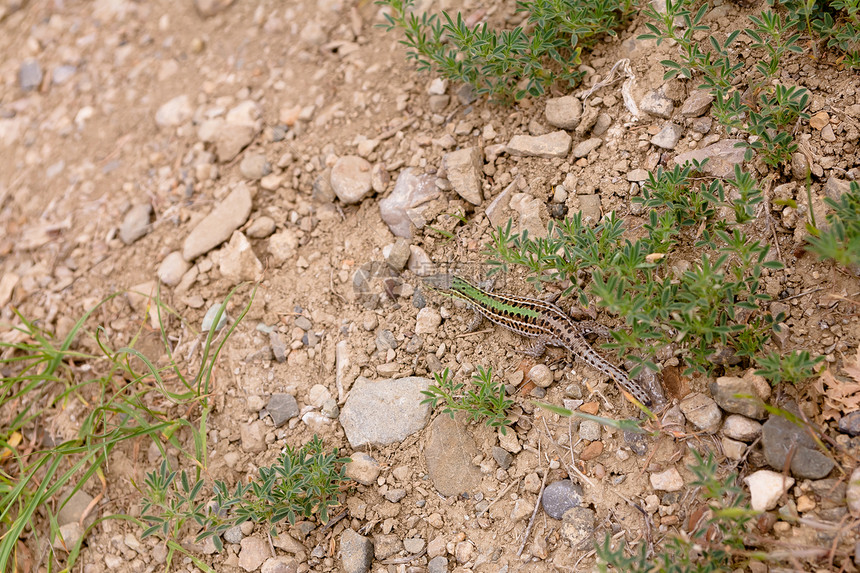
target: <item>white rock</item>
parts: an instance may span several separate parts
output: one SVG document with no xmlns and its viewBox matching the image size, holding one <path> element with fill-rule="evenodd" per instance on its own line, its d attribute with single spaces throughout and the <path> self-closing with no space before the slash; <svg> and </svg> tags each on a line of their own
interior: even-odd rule
<svg viewBox="0 0 860 573">
<path fill-rule="evenodd" d="M 296 255 L 299 241 L 294 231 L 288 229 L 277 233 L 273 235 L 269 238 L 268 252 L 272 255 L 273 262 L 275 266 L 279 266 Z"/>
<path fill-rule="evenodd" d="M 157 274 L 160 281 L 166 285 L 171 286 L 177 286 L 185 273 L 191 268 L 191 264 L 184 259 L 180 251 L 174 251 L 167 255 L 158 267 Z"/>
<path fill-rule="evenodd" d="M 157 110 L 155 118 L 156 124 L 160 127 L 172 127 L 180 125 L 192 118 L 193 110 L 189 97 L 183 94 L 172 99 L 165 103 Z"/>
<path fill-rule="evenodd" d="M 338 198 L 344 203 L 349 204 L 359 203 L 372 189 L 371 175 L 372 165 L 366 160 L 357 156 L 346 156 L 339 159 L 332 168 L 330 181 L 333 189 Z"/>
<path fill-rule="evenodd" d="M 435 309 L 428 306 L 419 310 L 416 321 L 415 334 L 431 334 L 435 333 L 441 323 L 441 314 Z"/>
<path fill-rule="evenodd" d="M 442 165 L 447 172 L 447 178 L 451 183 L 455 191 L 464 199 L 475 205 L 480 205 L 482 200 L 481 189 L 481 171 L 483 167 L 482 153 L 478 147 L 470 147 L 447 153 L 443 156 Z"/>
<path fill-rule="evenodd" d="M 243 233 L 235 230 L 228 244 L 222 251 L 219 269 L 223 277 L 235 283 L 243 281 L 256 281 L 261 277 L 264 267 L 254 253 L 250 243 Z"/>
<path fill-rule="evenodd" d="M 753 510 L 760 511 L 766 511 L 774 509 L 781 496 L 785 494 L 793 485 L 795 482 L 794 478 L 783 476 L 783 474 L 768 470 L 760 470 L 743 479 L 750 489 L 751 497 L 751 506 Z"/>
<path fill-rule="evenodd" d="M 664 471 L 650 474 L 650 482 L 653 488 L 656 490 L 671 492 L 680 490 L 684 487 L 684 483 L 683 479 L 678 471 L 674 466 Z"/>
</svg>

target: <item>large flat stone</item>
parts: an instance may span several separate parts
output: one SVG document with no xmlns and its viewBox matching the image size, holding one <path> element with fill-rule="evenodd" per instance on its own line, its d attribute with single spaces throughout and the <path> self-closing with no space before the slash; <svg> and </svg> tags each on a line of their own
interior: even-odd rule
<svg viewBox="0 0 860 573">
<path fill-rule="evenodd" d="M 428 389 L 431 380 L 425 378 L 417 377 L 373 381 L 360 376 L 353 385 L 339 418 L 351 447 L 355 449 L 361 449 L 369 446 L 380 447 L 403 441 L 406 437 L 424 428 L 429 419 L 430 405 L 421 403 L 426 396 L 420 392 Z"/>
<path fill-rule="evenodd" d="M 725 139 L 704 148 L 678 154 L 674 159 L 675 164 L 682 165 L 686 162 L 695 160 L 701 161 L 708 157 L 708 162 L 704 168 L 705 173 L 721 178 L 733 177 L 734 173 L 734 165 L 743 164 L 745 148 L 735 146 L 742 140 L 734 139 Z"/>
<path fill-rule="evenodd" d="M 234 231 L 240 227 L 249 217 L 252 206 L 252 199 L 250 191 L 247 186 L 241 185 L 234 190 L 208 215 L 193 229 L 183 243 L 183 258 L 189 262 L 201 255 L 206 253 L 229 239 Z"/>
</svg>

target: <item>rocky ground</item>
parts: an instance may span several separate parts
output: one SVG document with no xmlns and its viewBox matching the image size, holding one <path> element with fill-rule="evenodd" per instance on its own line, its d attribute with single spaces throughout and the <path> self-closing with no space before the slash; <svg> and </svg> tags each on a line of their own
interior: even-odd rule
<svg viewBox="0 0 860 573">
<path fill-rule="evenodd" d="M 643 224 L 641 205 L 629 202 L 651 169 L 708 156 L 712 176 L 726 176 L 744 157 L 709 113 L 710 100 L 690 82 L 661 79 L 671 47 L 635 38 L 645 31 L 641 17 L 586 58 L 584 86 L 504 108 L 474 97 L 469 89 L 410 69 L 396 35 L 382 32 L 380 8 L 371 2 L 207 0 L 180 2 L 1 0 L 0 7 L 0 270 L 0 339 L 22 341 L 13 309 L 61 337 L 101 299 L 126 288 L 90 319 L 114 349 L 132 342 L 157 365 L 167 360 L 156 317 L 146 302 L 156 289 L 176 314 L 162 318 L 181 367 L 198 368 L 203 318 L 239 283 L 260 281 L 250 310 L 225 347 L 214 381 L 206 477 L 235 484 L 273 461 L 285 445 L 299 446 L 317 435 L 353 459 L 346 472 L 353 480 L 331 525 L 282 527 L 271 543 L 265 527 L 247 523 L 224 534 L 225 552 L 187 537 L 187 547 L 218 571 L 574 571 L 594 566 L 594 540 L 658 541 L 687 529 L 700 502 L 688 468 L 695 451 L 717 453 L 725 471 L 737 469 L 754 508 L 765 512 L 755 526 L 778 549 L 808 550 L 769 568 L 853 571 L 858 511 L 849 477 L 857 464 L 860 437 L 859 278 L 802 251 L 807 197 L 799 178 L 811 169 L 813 205 L 841 194 L 859 174 L 860 82 L 856 74 L 800 55 L 786 63 L 781 79 L 809 88 L 811 120 L 798 126 L 802 152 L 774 182 L 773 196 L 797 201 L 770 203 L 776 227 L 770 237 L 786 267 L 765 280 L 773 313 L 786 312 L 788 330 L 775 343 L 825 356 L 830 374 L 805 387 L 775 389 L 750 371 L 729 371 L 725 377 L 664 380 L 659 434 L 645 439 L 588 421 L 576 422 L 534 407 L 533 397 L 617 420 L 638 415 L 601 373 L 556 354 L 538 361 L 516 353 L 527 343 L 497 328 L 462 337 L 471 316 L 464 309 L 415 290 L 421 275 L 456 264 L 477 276 L 491 228 L 513 217 L 516 227 L 540 236 L 550 218 L 580 212 L 593 222 L 614 209 L 632 228 Z M 507 434 L 431 411 L 421 400 L 434 372 L 447 367 L 464 381 L 479 366 L 489 367 L 514 390 L 516 423 Z M 142 477 L 162 463 L 159 448 L 138 441 L 114 449 L 101 484 L 94 476 L 60 513 L 57 525 L 73 531 L 84 516 L 140 515 Z M 75 571 L 162 571 L 168 551 L 163 543 L 127 521 L 107 519 L 88 532 Z M 55 440 L 75 437 L 88 405 L 82 397 L 52 408 L 40 423 Z M 806 432 L 755 404 L 734 399 L 741 392 L 802 415 L 822 428 L 832 452 L 825 456 Z M 62 543 L 50 548 L 28 530 L 21 539 L 31 556 L 18 570 L 33 571 L 66 563 Z M 623 102 L 619 81 L 584 96 L 622 58 L 630 59 L 637 116 Z M 512 3 L 442 5 L 503 26 L 520 20 Z M 751 10 L 720 2 L 704 19 L 718 35 L 742 26 Z M 227 305 L 231 323 L 250 299 L 253 285 L 245 283 Z M 535 294 L 515 275 L 501 287 L 523 294 Z M 94 337 L 81 335 L 74 348 L 97 354 Z M 544 485 L 542 508 L 525 535 Z M 173 568 L 195 570 L 191 561 L 179 559 Z M 164 403 L 168 418 L 187 414 Z M 738 53 L 746 60 L 754 55 L 742 41 Z M 598 316 L 609 327 L 622 324 L 614 317 Z M 753 572 L 767 572 L 768 564 L 750 563 Z M 171 462 L 187 461 L 171 449 Z"/>
</svg>

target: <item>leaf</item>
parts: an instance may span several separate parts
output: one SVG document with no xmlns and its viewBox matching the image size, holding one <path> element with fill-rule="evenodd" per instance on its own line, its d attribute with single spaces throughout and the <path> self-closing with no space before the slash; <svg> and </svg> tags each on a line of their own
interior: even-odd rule
<svg viewBox="0 0 860 573">
<path fill-rule="evenodd" d="M 856 382 L 844 382 L 836 378 L 830 370 L 826 370 L 811 386 L 823 401 L 822 414 L 824 420 L 841 418 L 845 414 L 855 411 L 860 410 L 860 378 L 855 378 Z M 855 374 L 860 374 L 857 370 L 858 365 L 854 364 Z"/>
<path fill-rule="evenodd" d="M 858 346 L 857 353 L 853 361 L 846 361 L 843 366 L 844 371 L 853 379 L 860 384 L 860 346 Z"/>
</svg>

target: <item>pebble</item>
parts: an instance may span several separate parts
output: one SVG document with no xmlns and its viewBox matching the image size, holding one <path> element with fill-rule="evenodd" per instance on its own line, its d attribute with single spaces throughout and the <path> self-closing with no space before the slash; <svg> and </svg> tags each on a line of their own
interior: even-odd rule
<svg viewBox="0 0 860 573">
<path fill-rule="evenodd" d="M 63 84 L 73 77 L 77 70 L 76 66 L 70 65 L 61 65 L 53 69 L 52 76 L 52 83 L 58 86 Z"/>
<path fill-rule="evenodd" d="M 744 442 L 751 442 L 760 436 L 762 431 L 762 424 L 756 421 L 741 415 L 733 414 L 727 416 L 723 424 L 722 432 L 727 437 Z"/>
<path fill-rule="evenodd" d="M 345 204 L 355 204 L 360 202 L 372 191 L 371 177 L 372 165 L 366 160 L 357 156 L 346 156 L 338 159 L 332 169 L 330 183 L 337 197 Z"/>
<path fill-rule="evenodd" d="M 679 125 L 672 123 L 666 123 L 663 127 L 656 135 L 651 138 L 651 143 L 656 146 L 665 149 L 671 150 L 675 148 L 683 133 L 683 128 Z"/>
<path fill-rule="evenodd" d="M 411 239 L 413 235 L 413 228 L 423 212 L 427 208 L 425 204 L 439 197 L 441 193 L 435 184 L 436 177 L 428 174 L 419 175 L 418 171 L 413 168 L 406 168 L 401 171 L 398 177 L 393 191 L 386 197 L 379 201 L 380 216 L 395 236 Z"/>
<path fill-rule="evenodd" d="M 686 162 L 691 162 L 695 159 L 700 162 L 707 158 L 709 160 L 703 168 L 704 173 L 720 178 L 729 178 L 734 176 L 734 166 L 742 163 L 744 159 L 744 148 L 735 146 L 742 141 L 734 139 L 725 139 L 700 149 L 696 149 L 677 155 L 674 159 L 675 164 L 682 165 Z"/>
<path fill-rule="evenodd" d="M 583 137 L 596 123 L 599 117 L 599 113 L 598 108 L 590 105 L 585 105 L 582 116 L 577 127 L 576 127 L 575 132 L 578 137 Z"/>
<path fill-rule="evenodd" d="M 450 101 L 450 95 L 431 95 L 428 99 L 428 107 L 431 112 L 436 113 L 440 113 L 445 110 L 448 105 Z"/>
<path fill-rule="evenodd" d="M 684 485 L 683 479 L 678 471 L 674 466 L 661 472 L 651 473 L 649 477 L 652 488 L 658 491 L 674 492 L 683 489 Z"/>
<path fill-rule="evenodd" d="M 266 540 L 258 537 L 246 537 L 240 540 L 241 547 L 239 554 L 238 564 L 243 569 L 248 572 L 256 571 L 270 555 L 270 551 L 269 546 Z"/>
<path fill-rule="evenodd" d="M 381 472 L 381 468 L 377 460 L 363 452 L 356 452 L 350 455 L 351 461 L 345 465 L 345 476 L 363 485 L 370 486 L 375 483 Z"/>
<path fill-rule="evenodd" d="M 846 499 L 848 510 L 855 518 L 860 517 L 860 467 L 856 467 L 853 471 L 848 481 L 846 489 Z"/>
<path fill-rule="evenodd" d="M 674 109 L 674 105 L 671 99 L 666 96 L 661 90 L 654 90 L 645 94 L 639 103 L 639 109 L 648 114 L 664 119 L 670 119 Z"/>
<path fill-rule="evenodd" d="M 53 541 L 53 549 L 60 551 L 70 551 L 84 535 L 84 528 L 77 522 L 72 522 L 59 526 L 59 536 Z"/>
<path fill-rule="evenodd" d="M 648 180 L 649 172 L 645 169 L 640 168 L 629 171 L 626 176 L 628 182 L 643 182 Z"/>
<path fill-rule="evenodd" d="M 184 94 L 175 97 L 160 106 L 155 115 L 155 122 L 160 127 L 176 127 L 190 120 L 194 112 L 188 95 Z"/>
<path fill-rule="evenodd" d="M 424 550 L 425 542 L 422 538 L 418 537 L 410 537 L 403 540 L 403 544 L 404 548 L 407 552 L 411 554 L 415 554 L 419 553 Z"/>
<path fill-rule="evenodd" d="M 503 434 L 500 428 L 498 434 L 499 444 L 501 448 L 513 454 L 516 454 L 522 451 L 522 446 L 517 437 L 516 432 L 506 430 Z"/>
<path fill-rule="evenodd" d="M 566 157 L 570 149 L 572 138 L 566 131 L 556 131 L 541 136 L 515 135 L 506 146 L 506 151 L 513 156 L 533 156 L 545 158 Z"/>
<path fill-rule="evenodd" d="M 228 240 L 237 229 L 247 220 L 252 208 L 252 200 L 249 188 L 245 185 L 240 185 L 215 207 L 212 212 L 199 222 L 186 238 L 183 244 L 183 258 L 187 261 L 191 261 Z"/>
<path fill-rule="evenodd" d="M 256 256 L 248 239 L 239 231 L 234 231 L 229 243 L 221 250 L 220 255 L 219 270 L 223 278 L 235 284 L 245 281 L 255 281 L 261 278 L 264 268 L 262 264 Z"/>
<path fill-rule="evenodd" d="M 830 119 L 829 114 L 825 111 L 820 111 L 810 117 L 809 122 L 810 127 L 819 131 L 829 124 Z"/>
<path fill-rule="evenodd" d="M 799 478 L 819 479 L 828 475 L 834 466 L 834 462 L 818 450 L 815 442 L 803 428 L 778 415 L 771 415 L 762 427 L 762 449 L 767 463 L 774 469 L 780 471 L 784 468 L 789 451 L 793 451 L 790 468 L 793 475 Z M 797 405 L 790 401 L 782 408 L 798 416 Z"/>
<path fill-rule="evenodd" d="M 538 386 L 538 387 L 545 388 L 549 387 L 553 381 L 553 373 L 545 364 L 537 364 L 530 369 L 528 373 L 528 378 Z"/>
<path fill-rule="evenodd" d="M 251 423 L 241 425 L 240 430 L 241 448 L 248 453 L 259 453 L 265 451 L 266 447 L 265 440 L 265 427 L 262 421 L 256 421 Z"/>
<path fill-rule="evenodd" d="M 575 146 L 573 150 L 573 156 L 576 158 L 582 158 L 587 156 L 587 155 L 601 146 L 603 142 L 602 138 L 595 137 L 582 141 Z"/>
<path fill-rule="evenodd" d="M 150 203 L 144 203 L 133 206 L 126 214 L 120 227 L 119 235 L 121 240 L 128 246 L 147 234 L 151 228 L 150 221 L 153 209 Z"/>
<path fill-rule="evenodd" d="M 842 417 L 838 423 L 838 427 L 839 431 L 854 436 L 860 435 L 860 411 L 855 411 Z"/>
<path fill-rule="evenodd" d="M 258 180 L 271 173 L 272 167 L 266 158 L 265 154 L 261 153 L 249 153 L 245 155 L 240 164 L 240 172 L 244 178 L 252 180 Z"/>
<path fill-rule="evenodd" d="M 483 160 L 481 150 L 476 147 L 470 147 L 447 153 L 442 157 L 442 167 L 447 173 L 447 178 L 458 195 L 474 205 L 480 205 L 482 201 L 481 186 L 481 174 L 483 166 Z"/>
<path fill-rule="evenodd" d="M 277 393 L 272 395 L 266 407 L 266 411 L 271 418 L 275 427 L 280 427 L 285 424 L 288 420 L 298 416 L 300 412 L 296 399 L 293 395 L 285 393 Z"/>
<path fill-rule="evenodd" d="M 299 565 L 295 559 L 283 556 L 277 557 L 269 557 L 263 564 L 260 569 L 261 573 L 297 573 Z"/>
<path fill-rule="evenodd" d="M 492 446 L 492 455 L 494 459 L 501 469 L 507 470 L 510 466 L 513 460 L 513 457 L 511 453 L 505 449 L 499 446 Z"/>
<path fill-rule="evenodd" d="M 768 511 L 775 508 L 780 498 L 791 488 L 795 481 L 793 477 L 785 477 L 780 473 L 768 470 L 760 470 L 744 478 L 744 482 L 749 486 L 751 497 L 751 506 L 754 511 Z"/>
<path fill-rule="evenodd" d="M 832 176 L 827 179 L 824 188 L 824 194 L 829 198 L 837 202 L 841 200 L 842 196 L 850 191 L 850 181 L 844 180 Z"/>
<path fill-rule="evenodd" d="M 694 90 L 681 106 L 681 115 L 685 117 L 699 117 L 705 114 L 710 107 L 714 99 L 712 95 L 707 90 Z"/>
<path fill-rule="evenodd" d="M 680 402 L 680 408 L 685 417 L 699 430 L 711 433 L 716 433 L 720 426 L 721 420 L 721 413 L 717 404 L 712 398 L 700 393 L 695 393 L 687 396 Z"/>
<path fill-rule="evenodd" d="M 204 316 L 203 314 L 203 320 L 200 324 L 200 331 L 207 332 L 212 329 L 212 325 L 215 321 L 215 316 L 221 308 L 221 302 L 211 305 Z M 227 322 L 227 310 L 221 313 L 221 318 L 218 319 L 218 323 L 215 327 L 215 330 L 221 330 Z"/>
<path fill-rule="evenodd" d="M 263 239 L 268 237 L 273 234 L 276 228 L 276 224 L 274 220 L 267 216 L 260 216 L 254 220 L 246 230 L 246 235 L 251 238 L 256 239 Z"/>
<path fill-rule="evenodd" d="M 428 563 L 428 573 L 448 573 L 448 559 L 443 556 L 438 556 L 431 559 Z"/>
<path fill-rule="evenodd" d="M 429 276 L 436 273 L 437 271 L 436 267 L 425 250 L 416 245 L 410 245 L 410 257 L 407 264 L 407 268 L 417 276 L 422 277 Z"/>
<path fill-rule="evenodd" d="M 826 142 L 836 142 L 836 137 L 832 125 L 828 123 L 821 131 L 821 139 Z"/>
<path fill-rule="evenodd" d="M 592 128 L 592 134 L 597 137 L 604 135 L 608 130 L 612 123 L 612 118 L 609 114 L 605 113 L 600 113 L 597 118 Z"/>
<path fill-rule="evenodd" d="M 240 544 L 242 540 L 245 536 L 242 531 L 241 527 L 238 525 L 234 525 L 236 526 L 231 527 L 224 532 L 223 535 L 224 540 L 229 543 L 236 544 Z"/>
<path fill-rule="evenodd" d="M 327 387 L 321 384 L 314 384 L 311 388 L 308 394 L 308 404 L 320 409 L 323 405 L 323 404 L 332 398 L 331 393 Z"/>
<path fill-rule="evenodd" d="M 741 460 L 747 448 L 747 444 L 724 436 L 721 439 L 722 450 L 726 457 L 733 460 Z"/>
<path fill-rule="evenodd" d="M 581 451 L 579 456 L 582 461 L 589 461 L 595 459 L 601 455 L 604 450 L 604 444 L 600 441 L 594 441 L 589 444 Z"/>
<path fill-rule="evenodd" d="M 57 522 L 60 526 L 72 523 L 80 523 L 82 516 L 94 499 L 92 496 L 83 490 L 77 490 L 69 496 L 64 496 L 64 501 L 57 515 Z M 86 526 L 97 517 L 93 511 L 85 523 Z"/>
<path fill-rule="evenodd" d="M 420 392 L 428 390 L 431 380 L 419 377 L 410 377 L 391 380 L 372 381 L 364 377 L 358 377 L 355 382 L 341 412 L 340 420 L 352 449 L 358 449 L 368 446 L 382 446 L 403 441 L 408 436 L 424 428 L 429 420 L 430 411 L 429 404 L 420 403 L 426 397 Z"/>
<path fill-rule="evenodd" d="M 563 515 L 561 533 L 564 538 L 568 540 L 573 551 L 580 551 L 592 548 L 593 544 L 595 517 L 594 511 L 584 507 L 575 507 L 570 509 Z"/>
<path fill-rule="evenodd" d="M 555 127 L 567 130 L 575 129 L 579 123 L 582 115 L 582 104 L 579 99 L 571 95 L 560 97 L 547 99 L 545 111 L 546 118 L 548 123 Z"/>
<path fill-rule="evenodd" d="M 560 520 L 569 509 L 580 506 L 583 500 L 583 492 L 582 487 L 568 479 L 564 479 L 552 483 L 546 486 L 541 502 L 543 509 L 551 518 Z"/>
<path fill-rule="evenodd" d="M 236 0 L 194 0 L 193 3 L 199 15 L 205 18 L 210 17 L 228 8 Z"/>
<path fill-rule="evenodd" d="M 579 430 L 579 435 L 582 439 L 590 441 L 597 441 L 601 439 L 602 428 L 598 422 L 591 420 L 581 420 Z"/>
<path fill-rule="evenodd" d="M 459 496 L 463 494 L 472 495 L 479 491 L 482 477 L 480 468 L 471 461 L 479 454 L 471 429 L 464 423 L 465 417 L 454 418 L 444 414 L 436 417 L 429 426 L 424 448 L 424 455 L 429 477 L 434 487 L 444 496 Z"/>
<path fill-rule="evenodd" d="M 291 259 L 296 255 L 299 242 L 298 238 L 293 230 L 288 229 L 272 235 L 269 239 L 268 251 L 272 258 L 272 263 L 277 267 L 283 265 L 286 261 Z"/>
<path fill-rule="evenodd" d="M 534 512 L 534 504 L 522 498 L 515 500 L 514 506 L 509 517 L 511 523 L 517 523 L 526 519 Z"/>
<path fill-rule="evenodd" d="M 709 389 L 714 399 L 723 410 L 750 418 L 757 419 L 765 419 L 767 413 L 762 402 L 757 395 L 756 388 L 751 381 L 743 378 L 723 376 L 718 378 L 709 384 Z"/>
<path fill-rule="evenodd" d="M 794 179 L 802 181 L 805 180 L 810 171 L 810 166 L 806 157 L 803 153 L 797 152 L 792 154 L 791 169 L 792 175 Z"/>
<path fill-rule="evenodd" d="M 409 241 L 399 236 L 393 243 L 383 248 L 383 255 L 389 267 L 396 271 L 402 271 L 405 267 L 411 254 L 410 245 Z"/>
<path fill-rule="evenodd" d="M 38 61 L 30 59 L 23 62 L 19 68 L 18 75 L 19 85 L 23 91 L 31 91 L 37 89 L 41 85 L 44 75 L 41 67 Z"/>
<path fill-rule="evenodd" d="M 416 322 L 415 333 L 420 335 L 427 334 L 431 334 L 435 333 L 441 323 L 441 315 L 436 309 L 428 306 L 418 311 Z"/>
<path fill-rule="evenodd" d="M 176 286 L 181 280 L 184 274 L 191 268 L 191 264 L 184 259 L 179 251 L 175 251 L 168 254 L 160 264 L 157 270 L 157 276 L 162 283 L 168 286 Z"/>
</svg>

